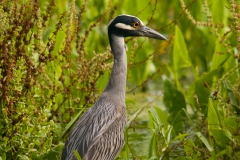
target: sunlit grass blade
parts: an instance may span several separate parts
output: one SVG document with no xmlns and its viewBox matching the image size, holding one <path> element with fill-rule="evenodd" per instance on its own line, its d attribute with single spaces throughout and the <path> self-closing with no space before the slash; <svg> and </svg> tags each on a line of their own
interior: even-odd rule
<svg viewBox="0 0 240 160">
<path fill-rule="evenodd" d="M 82 160 L 77 150 L 74 150 L 74 154 L 77 159 L 78 160 Z"/>
<path fill-rule="evenodd" d="M 195 133 L 199 138 L 205 145 L 210 152 L 212 156 L 213 160 L 216 160 L 216 157 L 214 149 L 209 143 L 207 139 L 205 137 L 201 132 L 197 132 Z"/>
</svg>

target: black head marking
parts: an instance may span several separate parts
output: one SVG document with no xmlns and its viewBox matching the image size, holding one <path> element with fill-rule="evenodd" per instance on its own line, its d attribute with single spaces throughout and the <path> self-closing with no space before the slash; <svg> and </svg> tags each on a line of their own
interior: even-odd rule
<svg viewBox="0 0 240 160">
<path fill-rule="evenodd" d="M 111 33 L 115 33 L 113 34 L 124 36 L 124 37 L 129 36 L 141 36 L 136 31 L 139 27 L 144 26 L 143 22 L 138 18 L 134 16 L 126 15 L 122 15 L 118 16 L 112 20 L 110 22 L 108 25 L 108 32 Z"/>
</svg>

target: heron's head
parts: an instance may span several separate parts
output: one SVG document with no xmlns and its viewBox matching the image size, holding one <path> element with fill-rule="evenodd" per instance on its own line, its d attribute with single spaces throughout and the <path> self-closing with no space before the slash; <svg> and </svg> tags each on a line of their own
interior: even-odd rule
<svg viewBox="0 0 240 160">
<path fill-rule="evenodd" d="M 108 33 L 111 34 L 116 34 L 116 35 L 125 37 L 132 36 L 139 36 L 152 38 L 164 40 L 167 40 L 163 35 L 152 29 L 144 25 L 144 23 L 138 18 L 134 16 L 126 15 L 120 15 L 118 16 L 112 20 L 110 22 L 108 25 Z"/>
</svg>

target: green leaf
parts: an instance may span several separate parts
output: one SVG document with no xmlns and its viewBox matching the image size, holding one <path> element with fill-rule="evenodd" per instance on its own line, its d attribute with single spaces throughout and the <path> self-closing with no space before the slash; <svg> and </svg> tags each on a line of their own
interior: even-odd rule
<svg viewBox="0 0 240 160">
<path fill-rule="evenodd" d="M 168 145 L 171 139 L 171 137 L 173 126 L 169 125 L 168 125 L 166 137 L 166 142 Z"/>
<path fill-rule="evenodd" d="M 228 72 L 234 68 L 238 65 L 239 65 L 239 62 L 236 61 L 236 57 L 235 59 L 234 56 L 230 56 L 227 61 L 227 62 L 224 63 L 224 70 L 225 72 L 223 73 L 227 74 L 227 72 Z M 228 76 L 228 80 L 232 82 L 236 82 L 238 79 L 239 77 L 240 79 L 240 72 L 237 72 L 237 69 L 236 72 L 233 73 Z"/>
<path fill-rule="evenodd" d="M 151 108 L 149 111 L 149 116 L 152 123 L 152 127 L 150 128 L 156 129 L 160 129 L 160 127 L 162 124 L 160 118 L 157 113 L 155 109 L 156 108 Z"/>
<path fill-rule="evenodd" d="M 224 64 L 228 59 L 230 56 L 230 54 L 226 54 L 225 51 L 226 51 L 226 47 L 222 47 L 224 46 L 218 41 L 220 40 L 216 39 L 215 46 L 215 50 L 212 60 L 211 70 L 217 69 L 218 68 L 224 65 Z"/>
<path fill-rule="evenodd" d="M 179 139 L 181 142 L 183 139 L 184 138 L 190 134 L 180 134 L 177 136 L 173 138 L 175 139 L 173 139 L 168 143 L 171 143 Z"/>
<path fill-rule="evenodd" d="M 149 149 L 148 159 L 153 160 L 158 159 L 157 152 L 157 145 L 156 134 L 152 134 L 154 135 L 152 136 L 150 144 Z"/>
<path fill-rule="evenodd" d="M 54 65 L 55 73 L 55 79 L 57 83 L 59 79 L 62 74 L 62 69 L 60 65 L 56 65 L 52 64 Z"/>
<path fill-rule="evenodd" d="M 216 69 L 211 71 L 203 75 L 193 82 L 188 91 L 188 101 L 198 108 L 200 107 L 203 112 L 205 112 L 207 107 L 210 94 L 210 92 L 209 87 L 208 89 L 205 85 L 206 82 L 211 88 L 212 82 L 213 84 L 213 79 L 218 73 L 220 69 Z"/>
<path fill-rule="evenodd" d="M 56 43 L 53 51 L 51 54 L 55 55 L 59 55 L 58 54 L 59 49 L 63 46 L 62 44 L 65 39 L 66 36 L 64 32 L 58 32 L 56 39 Z"/>
<path fill-rule="evenodd" d="M 97 88 L 101 90 L 105 90 L 103 89 L 105 88 L 110 77 L 110 76 L 109 72 L 104 72 L 102 76 L 100 76 L 97 82 Z"/>
<path fill-rule="evenodd" d="M 213 20 L 216 23 L 221 23 L 219 22 L 225 23 L 223 22 L 225 19 L 225 7 L 226 9 L 224 2 L 226 1 L 222 0 L 212 0 L 211 3 L 211 8 Z"/>
<path fill-rule="evenodd" d="M 29 160 L 28 156 L 24 155 L 18 155 L 17 158 L 21 160 Z"/>
<path fill-rule="evenodd" d="M 6 154 L 4 153 L 0 158 L 2 160 L 6 160 Z"/>
<path fill-rule="evenodd" d="M 238 105 L 237 100 L 236 100 L 233 92 L 231 88 L 228 84 L 227 81 L 223 81 L 224 88 L 227 90 L 227 93 L 230 98 L 232 105 L 236 106 L 238 109 L 240 109 Z M 239 112 L 239 110 L 237 111 Z"/>
<path fill-rule="evenodd" d="M 55 146 L 48 151 L 48 152 L 43 154 L 38 157 L 39 160 L 44 160 L 42 159 L 46 160 L 55 159 L 60 159 L 60 157 L 62 150 L 64 144 L 60 142 L 57 146 Z M 37 160 L 36 158 L 35 160 Z"/>
<path fill-rule="evenodd" d="M 212 103 L 213 103 L 211 99 L 209 99 L 208 112 L 208 128 L 211 134 L 211 129 L 213 128 L 218 129 L 220 128 L 220 124 L 217 112 L 214 107 Z"/>
<path fill-rule="evenodd" d="M 213 128 L 215 129 L 211 129 L 212 134 L 217 144 L 223 147 L 227 147 L 227 145 L 231 140 L 232 142 L 232 135 L 228 130 L 222 129 L 217 129 Z"/>
<path fill-rule="evenodd" d="M 228 129 L 232 134 L 236 129 L 237 131 L 238 126 L 239 128 L 239 123 L 237 119 L 238 119 L 238 117 L 232 116 L 231 117 L 225 118 L 224 121 L 224 127 Z"/>
<path fill-rule="evenodd" d="M 199 159 L 201 155 L 201 153 L 197 150 L 195 149 L 196 147 L 193 141 L 189 139 L 187 139 L 184 144 L 184 148 L 185 152 L 189 158 L 195 159 Z"/>
<path fill-rule="evenodd" d="M 77 150 L 74 150 L 74 155 L 76 156 L 77 160 L 82 160 Z"/>
<path fill-rule="evenodd" d="M 205 137 L 206 136 L 203 136 L 201 132 L 197 132 L 195 133 L 199 138 L 202 142 L 203 142 L 210 152 L 213 152 L 214 150 L 212 146 L 210 145 L 208 141 Z"/>
<path fill-rule="evenodd" d="M 169 116 L 168 120 L 174 128 L 176 132 L 181 132 L 183 123 L 182 119 L 184 114 L 182 113 L 182 109 L 186 109 L 186 104 L 184 95 L 173 86 L 173 84 L 166 80 L 165 82 L 164 80 L 164 99 L 163 97 L 164 104 L 166 107 L 166 108 L 171 115 Z"/>
<path fill-rule="evenodd" d="M 227 156 L 232 157 L 233 148 L 229 146 L 227 146 L 226 149 L 222 150 L 216 154 L 217 157 L 221 157 L 227 155 Z"/>
<path fill-rule="evenodd" d="M 178 80 L 178 71 L 183 68 L 186 68 L 192 66 L 191 60 L 189 56 L 185 42 L 182 34 L 180 28 L 179 30 L 178 26 L 175 26 L 175 35 L 174 40 L 173 57 L 173 61 L 174 71 L 175 81 L 179 90 L 183 90 L 181 85 L 179 81 Z"/>
<path fill-rule="evenodd" d="M 177 72 L 179 69 L 188 67 L 192 66 L 192 65 L 188 52 L 183 36 L 180 29 L 179 30 L 178 26 L 175 26 L 175 35 L 174 42 L 173 55 L 173 59 L 175 72 Z"/>
<path fill-rule="evenodd" d="M 167 80 L 165 81 L 164 82 L 164 96 L 163 98 L 164 104 L 169 112 L 170 113 L 175 113 L 181 111 L 182 109 L 186 109 L 186 104 L 184 96 L 180 91 L 178 91 L 176 87 L 171 83 L 169 83 L 171 82 Z"/>
</svg>

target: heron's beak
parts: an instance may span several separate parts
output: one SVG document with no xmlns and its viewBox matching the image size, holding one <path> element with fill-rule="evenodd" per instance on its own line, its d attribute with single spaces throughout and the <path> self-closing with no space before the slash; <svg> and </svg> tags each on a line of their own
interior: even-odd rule
<svg viewBox="0 0 240 160">
<path fill-rule="evenodd" d="M 148 37 L 151 38 L 163 40 L 167 40 L 167 38 L 163 36 L 163 35 L 152 29 L 146 26 L 142 26 L 140 30 L 141 32 L 142 30 L 142 36 Z"/>
</svg>

